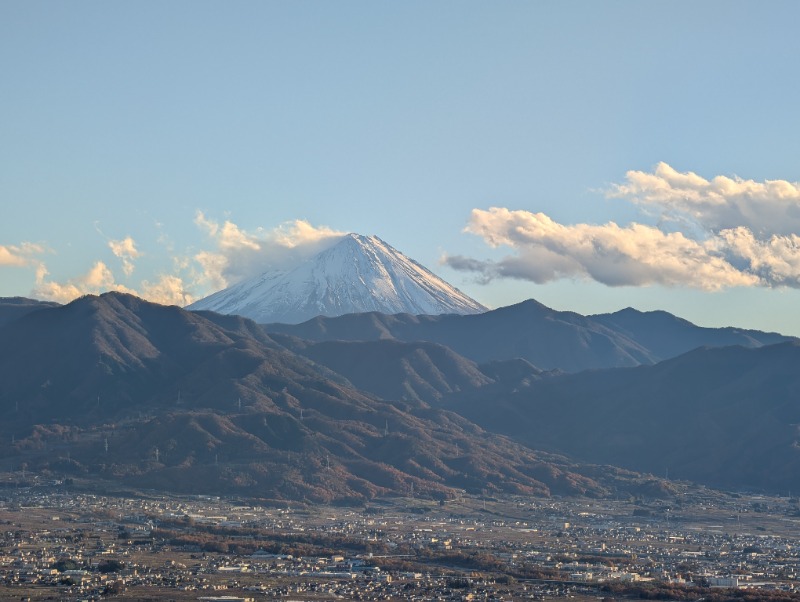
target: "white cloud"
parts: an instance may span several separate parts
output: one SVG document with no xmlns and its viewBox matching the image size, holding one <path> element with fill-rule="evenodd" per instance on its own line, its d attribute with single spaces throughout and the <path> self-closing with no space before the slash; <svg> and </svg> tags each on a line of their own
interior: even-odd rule
<svg viewBox="0 0 800 602">
<path fill-rule="evenodd" d="M 44 249 L 41 245 L 25 242 L 19 245 L 0 245 L 0 266 L 21 267 L 29 266 L 37 262 L 35 257 L 44 253 Z"/>
<path fill-rule="evenodd" d="M 591 279 L 610 286 L 645 285 L 683 286 L 711 290 L 737 286 L 800 287 L 800 214 L 800 184 L 782 180 L 753 181 L 736 177 L 718 176 L 708 180 L 692 172 L 681 173 L 665 163 L 659 163 L 652 172 L 628 171 L 625 183 L 614 185 L 606 191 L 606 197 L 625 199 L 659 218 L 657 226 L 633 223 L 623 227 L 615 223 L 562 225 L 544 214 L 493 207 L 488 210 L 474 209 L 465 231 L 481 236 L 490 247 L 508 246 L 514 253 L 495 262 L 459 256 L 445 256 L 442 261 L 455 269 L 474 273 L 478 280 L 485 283 L 497 278 L 516 278 L 541 283 L 561 278 Z"/>
<path fill-rule="evenodd" d="M 114 255 L 122 260 L 123 270 L 126 276 L 130 276 L 134 270 L 134 260 L 142 255 L 136 247 L 135 241 L 129 235 L 127 237 L 121 240 L 109 240 L 108 245 Z"/>
<path fill-rule="evenodd" d="M 13 266 L 20 267 L 24 266 L 28 263 L 27 259 L 18 252 L 16 248 L 0 245 L 0 266 Z"/>
<path fill-rule="evenodd" d="M 202 274 L 198 279 L 198 284 L 208 286 L 215 290 L 220 290 L 224 288 L 228 285 L 228 281 L 224 274 L 229 267 L 229 258 L 224 254 L 219 252 L 201 251 L 195 255 L 194 260 L 201 266 Z"/>
<path fill-rule="evenodd" d="M 704 229 L 716 232 L 723 230 L 745 226 L 760 236 L 800 232 L 800 183 L 783 180 L 766 180 L 762 182 L 720 175 L 708 180 L 692 172 L 681 173 L 661 161 L 651 173 L 639 171 L 627 171 L 625 183 L 614 185 L 605 192 L 607 197 L 624 199 L 658 213 L 663 217 L 678 221 L 692 221 Z"/>
<path fill-rule="evenodd" d="M 206 285 L 217 290 L 244 279 L 272 269 L 286 269 L 330 246 L 345 234 L 324 226 L 316 227 L 303 220 L 288 222 L 272 230 L 259 228 L 254 232 L 247 232 L 228 220 L 221 224 L 198 212 L 194 222 L 212 239 L 215 249 L 197 252 L 194 258 L 203 271 L 197 285 Z"/>
<path fill-rule="evenodd" d="M 774 235 L 764 240 L 757 239 L 751 231 L 743 227 L 721 231 L 719 238 L 720 247 L 727 253 L 733 263 L 740 263 L 743 271 L 758 276 L 762 284 L 773 287 L 784 286 L 800 289 L 800 236 L 794 234 L 786 235 Z"/>
<path fill-rule="evenodd" d="M 480 236 L 491 246 L 510 246 L 518 253 L 495 262 L 482 262 L 461 257 L 446 257 L 445 262 L 455 269 L 476 272 L 484 283 L 501 276 L 543 283 L 561 278 L 589 278 L 610 286 L 659 284 L 669 286 L 683 285 L 710 290 L 726 287 L 756 284 L 760 280 L 756 275 L 739 270 L 730 263 L 718 247 L 719 240 L 696 241 L 676 232 L 667 233 L 651 226 L 636 223 L 623 227 L 612 222 L 602 225 L 581 224 L 570 226 L 559 224 L 544 214 L 498 208 L 486 210 L 474 209 L 466 230 Z"/>
<path fill-rule="evenodd" d="M 293 221 L 284 223 L 269 233 L 269 238 L 274 239 L 275 244 L 287 248 L 299 248 L 303 247 L 310 248 L 321 243 L 328 244 L 333 240 L 338 240 L 347 233 L 336 231 L 326 226 L 317 227 L 304 220 L 295 220 Z M 319 249 L 314 248 L 312 252 L 317 253 Z"/>
<path fill-rule="evenodd" d="M 136 248 L 136 242 L 129 236 L 121 240 L 110 240 L 109 245 L 114 255 L 121 258 L 125 257 L 132 258 L 136 258 L 140 256 L 140 252 Z"/>
<path fill-rule="evenodd" d="M 177 275 L 172 275 L 162 274 L 156 282 L 143 281 L 141 285 L 141 290 L 139 296 L 150 301 L 166 305 L 173 305 L 184 306 L 194 301 L 194 298 L 186 291 L 186 287 L 181 277 Z"/>
<path fill-rule="evenodd" d="M 202 212 L 198 212 L 195 219 L 195 223 L 207 232 L 207 234 L 216 240 L 220 248 L 229 249 L 244 249 L 257 250 L 261 247 L 256 237 L 247 233 L 239 228 L 237 225 L 227 220 L 221 225 L 217 222 L 206 218 Z"/>
<path fill-rule="evenodd" d="M 155 303 L 184 306 L 195 299 L 186 291 L 187 287 L 180 275 L 172 274 L 161 274 L 155 282 L 143 280 L 138 291 L 117 282 L 111 269 L 102 261 L 96 261 L 89 271 L 81 276 L 61 283 L 47 279 L 48 271 L 43 263 L 38 264 L 36 272 L 36 285 L 32 293 L 34 297 L 65 303 L 87 294 L 99 294 L 110 291 L 129 293 Z"/>
<path fill-rule="evenodd" d="M 136 291 L 116 282 L 113 273 L 103 261 L 97 261 L 87 273 L 77 278 L 61 283 L 47 280 L 48 272 L 44 264 L 40 263 L 37 267 L 36 274 L 36 285 L 32 293 L 34 297 L 55 301 L 61 303 L 66 303 L 86 294 L 98 294 L 109 291 L 116 291 L 136 294 Z"/>
<path fill-rule="evenodd" d="M 307 258 L 332 245 L 345 234 L 324 226 L 315 226 L 304 220 L 297 220 L 285 223 L 273 229 L 258 228 L 253 231 L 244 230 L 230 220 L 219 222 L 198 211 L 193 222 L 210 238 L 212 248 L 194 252 L 191 263 L 187 257 L 174 257 L 175 275 L 161 275 L 156 283 L 143 282 L 141 291 L 143 297 L 162 303 L 184 305 L 241 280 L 273 269 L 288 269 Z"/>
</svg>

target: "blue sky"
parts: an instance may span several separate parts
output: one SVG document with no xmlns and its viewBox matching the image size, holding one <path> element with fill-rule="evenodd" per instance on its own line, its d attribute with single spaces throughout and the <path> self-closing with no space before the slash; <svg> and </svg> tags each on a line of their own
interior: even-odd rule
<svg viewBox="0 0 800 602">
<path fill-rule="evenodd" d="M 302 2 L 35 3 L 10 0 L 0 6 L 0 294 L 57 298 L 116 288 L 170 303 L 203 296 L 259 267 L 238 258 L 255 248 L 268 264 L 288 246 L 307 249 L 338 232 L 374 233 L 482 302 L 497 307 L 533 297 L 552 307 L 592 313 L 624 308 L 665 309 L 704 325 L 735 325 L 800 334 L 800 239 L 800 197 L 799 38 L 800 6 L 795 2 Z"/>
</svg>

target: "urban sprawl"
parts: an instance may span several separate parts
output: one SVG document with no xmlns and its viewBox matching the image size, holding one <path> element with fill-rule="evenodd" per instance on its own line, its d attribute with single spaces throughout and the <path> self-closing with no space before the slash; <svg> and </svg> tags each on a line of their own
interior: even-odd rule
<svg viewBox="0 0 800 602">
<path fill-rule="evenodd" d="M 794 498 L 724 493 L 688 486 L 683 494 L 667 500 L 629 498 L 612 500 L 469 496 L 443 501 L 403 498 L 374 501 L 355 507 L 203 497 L 177 497 L 145 492 L 103 496 L 53 484 L 47 486 L 7 487 L 0 491 L 0 599 L 119 600 L 534 600 L 550 599 L 607 600 L 656 595 L 663 599 L 729 599 L 719 596 L 757 592 L 757 599 L 792 599 L 800 588 L 800 507 Z"/>
</svg>

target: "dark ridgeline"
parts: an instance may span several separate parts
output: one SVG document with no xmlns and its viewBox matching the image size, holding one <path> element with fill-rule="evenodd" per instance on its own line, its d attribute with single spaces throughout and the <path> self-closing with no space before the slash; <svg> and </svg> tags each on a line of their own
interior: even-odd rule
<svg viewBox="0 0 800 602">
<path fill-rule="evenodd" d="M 40 301 L 21 297 L 0 297 L 0 327 L 27 314 L 40 309 L 51 307 L 56 307 L 60 304 L 53 302 Z"/>
<path fill-rule="evenodd" d="M 620 333 L 646 348 L 660 360 L 672 358 L 700 347 L 715 347 L 732 346 L 757 347 L 795 340 L 780 334 L 731 327 L 719 328 L 700 327 L 686 320 L 664 311 L 641 312 L 630 307 L 614 313 L 590 316 L 591 320 L 598 322 Z"/>
<path fill-rule="evenodd" d="M 444 345 L 457 353 L 478 363 L 522 358 L 541 369 L 574 372 L 583 370 L 652 364 L 684 353 L 701 346 L 741 345 L 750 347 L 781 342 L 793 339 L 779 334 L 729 328 L 702 328 L 664 312 L 640 312 L 628 309 L 612 314 L 585 316 L 572 312 L 555 311 L 533 300 L 475 315 L 414 316 L 407 314 L 388 315 L 376 313 L 353 314 L 334 318 L 318 317 L 298 325 L 265 324 L 267 332 L 287 334 L 314 341 L 368 341 L 391 339 L 408 342 L 425 341 Z"/>
</svg>

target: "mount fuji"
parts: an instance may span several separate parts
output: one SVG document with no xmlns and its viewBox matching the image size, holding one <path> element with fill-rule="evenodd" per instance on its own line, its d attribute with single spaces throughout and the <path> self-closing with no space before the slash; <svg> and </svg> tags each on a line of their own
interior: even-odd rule
<svg viewBox="0 0 800 602">
<path fill-rule="evenodd" d="M 290 270 L 271 270 L 253 278 L 242 281 L 186 306 L 191 311 L 208 310 L 224 314 L 237 314 L 261 323 L 283 322 L 297 324 L 321 315 L 333 317 L 351 313 L 378 312 L 388 314 L 473 314 L 485 312 L 486 308 L 377 237 L 350 233 L 335 244 Z"/>
</svg>

